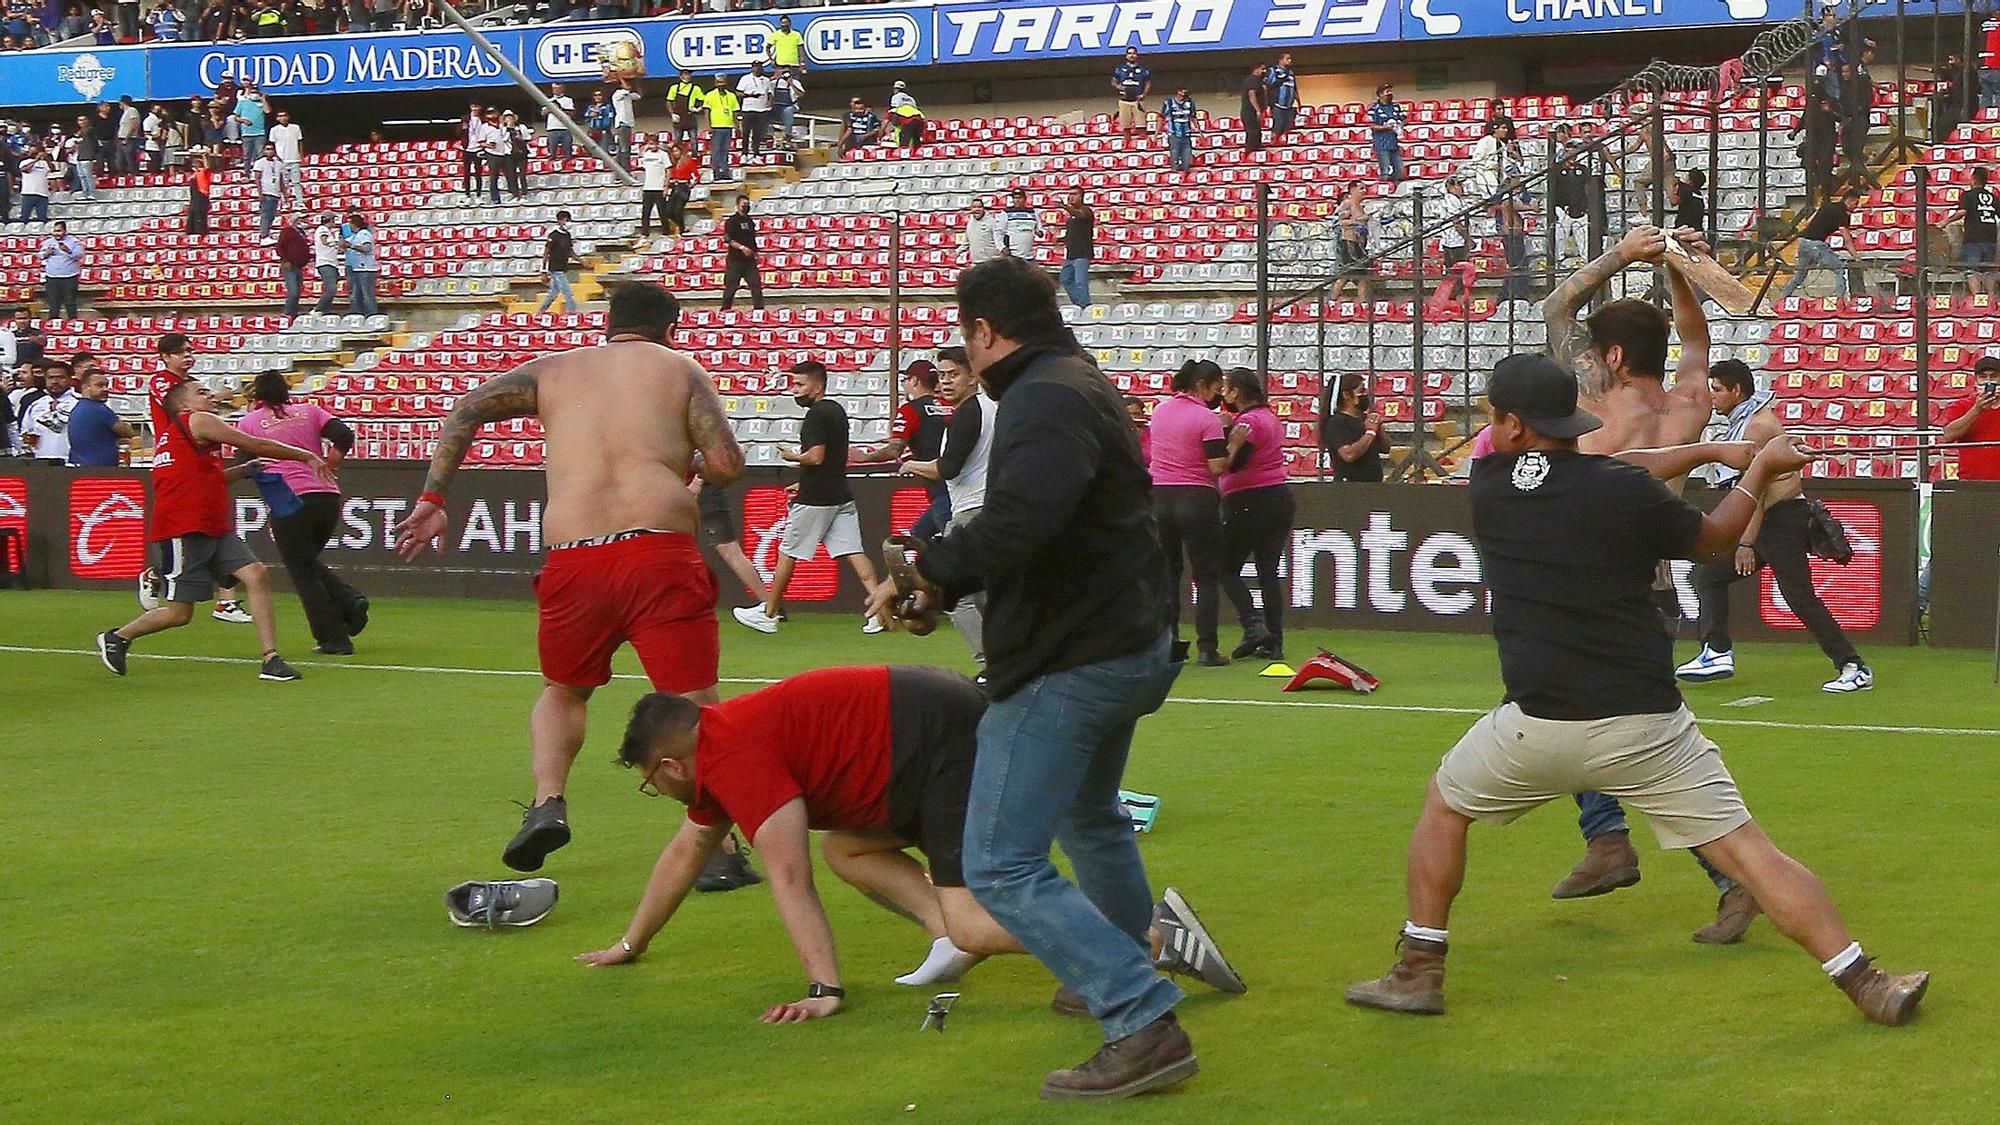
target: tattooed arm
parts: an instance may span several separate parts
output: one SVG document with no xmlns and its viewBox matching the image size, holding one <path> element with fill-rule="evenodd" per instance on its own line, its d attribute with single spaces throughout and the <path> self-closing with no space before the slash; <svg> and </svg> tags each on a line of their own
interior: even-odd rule
<svg viewBox="0 0 2000 1125">
<path fill-rule="evenodd" d="M 1665 248 L 1664 236 L 1657 228 L 1640 227 L 1628 232 L 1620 242 L 1558 286 L 1542 304 L 1550 355 L 1577 375 L 1583 395 L 1599 399 L 1610 389 L 1606 384 L 1607 373 L 1585 358 L 1590 346 L 1588 334 L 1576 316 L 1599 288 L 1628 265 L 1638 261 L 1656 260 Z"/>
<path fill-rule="evenodd" d="M 1709 407 L 1712 397 L 1708 381 L 1711 341 L 1708 323 L 1699 296 L 1679 270 L 1669 268 L 1666 272 L 1671 291 L 1674 327 L 1681 341 L 1681 357 L 1676 369 L 1675 382 L 1671 392 L 1705 409 Z M 1674 232 L 1674 237 L 1697 252 L 1708 253 L 1708 247 L 1698 230 L 1682 229 Z"/>
<path fill-rule="evenodd" d="M 704 483 L 716 485 L 726 485 L 738 479 L 744 466 L 744 454 L 728 422 L 718 395 L 706 372 L 696 365 L 692 374 L 687 410 L 688 436 L 696 457 L 695 466 Z"/>
<path fill-rule="evenodd" d="M 534 415 L 537 409 L 536 362 L 530 361 L 499 377 L 491 379 L 460 398 L 442 427 L 424 486 L 425 495 L 443 495 L 460 466 L 470 444 L 482 426 L 488 422 Z M 442 506 L 420 498 L 407 517 L 396 526 L 396 552 L 406 561 L 414 561 L 445 529 L 445 513 Z"/>
</svg>

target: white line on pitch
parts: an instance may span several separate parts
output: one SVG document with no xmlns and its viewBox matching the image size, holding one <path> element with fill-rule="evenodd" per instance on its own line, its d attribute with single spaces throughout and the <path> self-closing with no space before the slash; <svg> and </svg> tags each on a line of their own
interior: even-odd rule
<svg viewBox="0 0 2000 1125">
<path fill-rule="evenodd" d="M 1313 709 L 1390 713 L 1473 716 L 1485 714 L 1487 709 L 1478 708 L 1297 699 L 1275 700 L 1192 697 L 1169 697 L 1167 703 L 1191 705 Z M 1801 723 L 1761 720 L 1706 717 L 1699 720 L 1705 725 L 1803 731 L 1993 737 L 2000 737 L 2000 729 L 1829 723 Z M 539 672 L 515 669 L 494 669 L 301 660 L 291 662 L 297 667 L 513 678 L 541 678 Z M 247 658 L 133 652 L 128 657 L 135 659 L 197 663 L 254 666 L 261 662 Z M 0 653 L 39 655 L 97 656 L 93 650 L 24 646 L 0 645 Z M 766 685 L 778 682 L 775 678 L 745 677 L 721 677 L 721 684 Z M 646 682 L 644 675 L 614 674 L 613 679 Z"/>
</svg>

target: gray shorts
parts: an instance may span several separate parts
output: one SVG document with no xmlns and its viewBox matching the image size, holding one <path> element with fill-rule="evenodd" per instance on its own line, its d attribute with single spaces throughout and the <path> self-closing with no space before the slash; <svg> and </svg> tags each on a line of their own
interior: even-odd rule
<svg viewBox="0 0 2000 1125">
<path fill-rule="evenodd" d="M 836 559 L 861 553 L 863 551 L 857 505 L 850 501 L 839 505 L 820 506 L 792 505 L 789 509 L 785 530 L 780 542 L 780 553 L 801 562 L 812 559 L 823 543 L 829 555 Z"/>
<path fill-rule="evenodd" d="M 259 561 L 240 537 L 233 533 L 220 537 L 192 534 L 150 543 L 149 550 L 150 563 L 160 578 L 162 601 L 192 604 L 212 600 L 219 585 L 228 585 L 236 572 Z"/>
<path fill-rule="evenodd" d="M 1669 714 L 1632 715 L 1585 721 L 1556 721 L 1530 717 L 1510 702 L 1481 717 L 1442 761 L 1434 779 L 1447 805 L 1465 817 L 1505 824 L 1554 799 L 1586 791 L 1600 791 L 1644 812 L 1663 848 L 1691 848 L 1711 843 L 1752 819 L 1716 747 L 1701 732 L 1687 707 Z"/>
</svg>

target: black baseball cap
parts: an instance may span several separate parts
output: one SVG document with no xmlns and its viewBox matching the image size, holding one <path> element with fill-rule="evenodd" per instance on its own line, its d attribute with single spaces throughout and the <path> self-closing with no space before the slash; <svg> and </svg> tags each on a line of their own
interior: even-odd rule
<svg viewBox="0 0 2000 1125">
<path fill-rule="evenodd" d="M 1601 419 L 1579 407 L 1576 379 L 1545 354 L 1525 353 L 1509 356 L 1496 365 L 1488 386 L 1488 397 L 1495 414 L 1514 414 L 1542 436 L 1560 439 L 1572 439 L 1601 428 Z"/>
</svg>

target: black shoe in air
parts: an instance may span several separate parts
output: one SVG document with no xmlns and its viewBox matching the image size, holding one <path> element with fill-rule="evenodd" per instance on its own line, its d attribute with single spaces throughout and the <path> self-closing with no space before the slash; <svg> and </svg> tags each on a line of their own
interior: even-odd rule
<svg viewBox="0 0 2000 1125">
<path fill-rule="evenodd" d="M 97 648 L 101 661 L 107 669 L 119 676 L 127 675 L 127 657 L 131 642 L 117 634 L 115 630 L 109 630 L 97 636 Z"/>
<path fill-rule="evenodd" d="M 369 624 L 370 600 L 365 596 L 358 595 L 344 608 L 343 615 L 350 637 L 359 636 Z"/>
<path fill-rule="evenodd" d="M 571 838 L 565 799 L 561 796 L 553 796 L 526 810 L 521 827 L 503 853 L 503 863 L 517 871 L 530 872 L 540 870 L 548 854 L 566 845 Z"/>
<path fill-rule="evenodd" d="M 259 673 L 259 680 L 282 682 L 298 681 L 302 678 L 301 674 L 276 654 L 272 654 L 264 660 Z"/>
<path fill-rule="evenodd" d="M 725 892 L 761 883 L 764 879 L 750 865 L 740 843 L 737 851 L 733 852 L 718 848 L 696 880 L 694 889 L 700 892 Z"/>
</svg>

